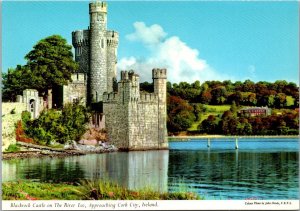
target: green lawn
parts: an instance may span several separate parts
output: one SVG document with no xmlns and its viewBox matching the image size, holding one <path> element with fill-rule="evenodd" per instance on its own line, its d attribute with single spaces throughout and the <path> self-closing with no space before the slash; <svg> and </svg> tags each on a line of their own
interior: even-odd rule
<svg viewBox="0 0 300 211">
<path fill-rule="evenodd" d="M 197 130 L 198 125 L 205 119 L 207 119 L 209 115 L 217 115 L 221 114 L 222 115 L 225 111 L 229 110 L 231 105 L 205 105 L 203 106 L 207 109 L 206 110 L 202 115 L 200 120 L 193 123 L 191 127 L 187 130 L 192 131 L 193 131 Z"/>
</svg>

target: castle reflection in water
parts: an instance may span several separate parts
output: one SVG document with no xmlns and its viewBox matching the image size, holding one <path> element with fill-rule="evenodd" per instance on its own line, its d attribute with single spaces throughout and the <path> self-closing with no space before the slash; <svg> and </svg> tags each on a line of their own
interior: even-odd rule
<svg viewBox="0 0 300 211">
<path fill-rule="evenodd" d="M 37 181 L 41 181 L 58 183 L 61 182 L 76 182 L 82 179 L 108 179 L 115 182 L 124 187 L 131 189 L 138 189 L 148 187 L 161 192 L 165 192 L 168 191 L 168 174 L 169 150 L 160 150 L 158 151 L 140 151 L 124 152 L 101 154 L 92 154 L 84 156 L 76 156 L 61 158 L 35 158 L 10 161 L 2 161 L 2 171 L 3 181 L 26 179 Z"/>
</svg>

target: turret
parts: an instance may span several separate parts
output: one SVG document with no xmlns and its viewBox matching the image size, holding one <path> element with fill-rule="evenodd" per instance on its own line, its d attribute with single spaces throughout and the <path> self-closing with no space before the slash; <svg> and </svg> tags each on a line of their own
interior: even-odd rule
<svg viewBox="0 0 300 211">
<path fill-rule="evenodd" d="M 119 40 L 119 36 L 117 32 L 115 31 L 108 31 L 106 32 L 107 46 L 107 92 L 117 91 L 112 88 L 115 86 L 115 82 L 117 77 L 117 49 Z"/>
<path fill-rule="evenodd" d="M 107 21 L 107 6 L 105 2 L 95 2 L 89 4 L 90 22 L 90 67 L 89 76 L 88 99 L 88 103 L 102 101 L 103 94 L 107 89 L 107 49 L 106 35 Z"/>
<path fill-rule="evenodd" d="M 168 148 L 167 135 L 167 124 L 166 126 L 167 120 L 167 116 L 166 99 L 167 89 L 166 91 L 167 75 L 167 70 L 165 69 L 154 69 L 152 70 L 152 74 L 154 89 L 154 93 L 158 95 L 158 118 L 159 118 L 158 122 L 159 128 L 158 137 L 160 148 Z"/>
<path fill-rule="evenodd" d="M 139 75 L 133 72 L 135 71 L 131 70 L 129 71 L 121 71 L 121 79 L 118 83 L 118 90 L 120 94 L 120 98 L 123 103 L 131 102 L 135 101 L 134 102 L 138 101 L 140 97 L 139 82 Z"/>
<path fill-rule="evenodd" d="M 72 32 L 72 43 L 74 47 L 75 51 L 75 61 L 79 63 L 79 68 L 78 72 L 81 73 L 87 73 L 89 69 L 89 63 L 87 62 L 89 59 L 89 30 L 79 30 Z"/>
</svg>

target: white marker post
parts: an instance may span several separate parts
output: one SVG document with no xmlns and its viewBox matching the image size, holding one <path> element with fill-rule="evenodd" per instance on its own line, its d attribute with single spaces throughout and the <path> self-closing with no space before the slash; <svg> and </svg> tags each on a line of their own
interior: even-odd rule
<svg viewBox="0 0 300 211">
<path fill-rule="evenodd" d="M 236 138 L 235 143 L 235 149 L 238 149 L 238 138 Z"/>
<path fill-rule="evenodd" d="M 210 148 L 210 138 L 208 138 L 207 143 L 207 147 Z"/>
</svg>

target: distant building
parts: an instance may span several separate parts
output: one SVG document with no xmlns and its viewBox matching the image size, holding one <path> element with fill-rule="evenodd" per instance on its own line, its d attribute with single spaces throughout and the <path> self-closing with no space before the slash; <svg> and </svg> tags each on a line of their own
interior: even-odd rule
<svg viewBox="0 0 300 211">
<path fill-rule="evenodd" d="M 257 116 L 267 116 L 271 114 L 271 109 L 267 107 L 247 107 L 249 108 L 244 108 L 239 111 L 239 114 L 242 116 L 246 116 L 250 117 Z"/>
</svg>

